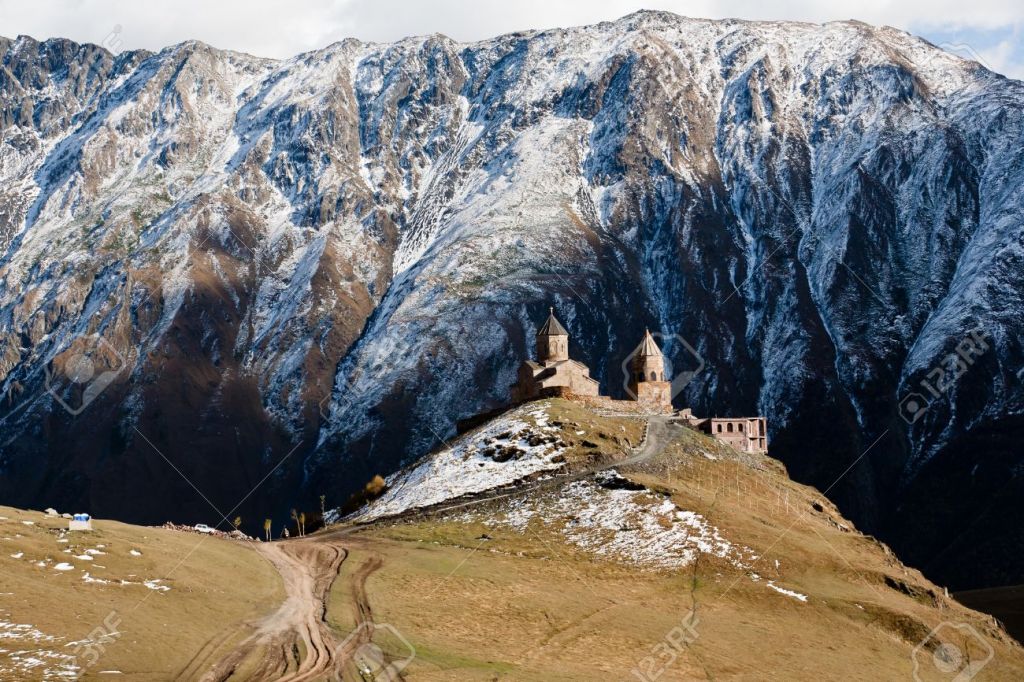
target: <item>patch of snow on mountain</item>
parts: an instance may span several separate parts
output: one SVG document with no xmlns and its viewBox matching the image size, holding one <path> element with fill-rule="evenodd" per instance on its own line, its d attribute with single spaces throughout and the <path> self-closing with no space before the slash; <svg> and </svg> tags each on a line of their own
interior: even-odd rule
<svg viewBox="0 0 1024 682">
<path fill-rule="evenodd" d="M 37 679 L 44 680 L 77 679 L 81 670 L 74 656 L 50 650 L 46 647 L 55 645 L 64 639 L 47 634 L 29 624 L 14 623 L 0 618 L 0 641 L 4 645 L 0 649 L 0 679 Z"/>
<path fill-rule="evenodd" d="M 800 593 L 777 586 L 773 581 L 768 581 L 767 585 L 770 588 L 781 594 L 789 596 L 802 602 L 807 602 L 808 597 Z"/>
<path fill-rule="evenodd" d="M 749 547 L 738 547 L 726 539 L 701 514 L 681 509 L 669 500 L 648 491 L 606 486 L 588 480 L 569 483 L 554 497 L 523 498 L 507 502 L 498 513 L 484 517 L 478 512 L 467 512 L 455 518 L 462 521 L 481 521 L 489 527 L 506 526 L 524 533 L 533 519 L 548 526 L 562 525 L 561 532 L 569 542 L 594 554 L 632 565 L 662 569 L 674 569 L 691 565 L 701 553 L 724 559 L 740 570 L 746 570 L 755 558 Z M 601 480 L 620 480 L 614 472 L 609 472 Z"/>
<path fill-rule="evenodd" d="M 411 509 L 426 507 L 469 494 L 482 492 L 513 483 L 538 472 L 558 469 L 563 465 L 555 459 L 564 448 L 550 432 L 557 431 L 557 427 L 547 425 L 547 415 L 542 410 L 522 408 L 494 420 L 481 430 L 471 433 L 412 467 L 387 478 L 388 491 L 364 511 L 356 514 L 352 520 L 365 521 L 398 514 Z"/>
</svg>

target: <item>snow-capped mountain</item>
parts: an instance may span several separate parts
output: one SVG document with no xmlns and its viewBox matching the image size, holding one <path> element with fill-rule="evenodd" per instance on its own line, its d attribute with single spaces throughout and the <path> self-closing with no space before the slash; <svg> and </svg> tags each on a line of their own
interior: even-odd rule
<svg viewBox="0 0 1024 682">
<path fill-rule="evenodd" d="M 597 26 L 515 34 L 467 45 L 437 35 L 385 45 L 348 40 L 280 62 L 188 42 L 161 51 L 120 53 L 62 40 L 0 39 L 0 410 L 0 498 L 11 505 L 74 507 L 137 521 L 210 520 L 238 503 L 247 518 L 310 503 L 322 492 L 338 501 L 377 473 L 390 473 L 452 435 L 457 420 L 501 404 L 549 304 L 572 334 L 571 354 L 590 365 L 605 392 L 623 395 L 621 365 L 647 325 L 686 351 L 698 371 L 675 401 L 702 414 L 766 414 L 772 450 L 798 479 L 822 488 L 862 527 L 889 540 L 908 562 L 953 585 L 1020 581 L 1021 416 L 1024 129 L 1024 86 L 899 30 L 843 21 L 824 25 L 694 20 L 663 13 L 640 13 Z"/>
</svg>

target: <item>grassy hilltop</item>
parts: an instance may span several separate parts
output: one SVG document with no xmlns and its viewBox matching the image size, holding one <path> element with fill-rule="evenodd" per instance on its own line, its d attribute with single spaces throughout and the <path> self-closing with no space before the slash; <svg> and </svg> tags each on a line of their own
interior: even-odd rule
<svg viewBox="0 0 1024 682">
<path fill-rule="evenodd" d="M 65 534 L 66 520 L 0 507 L 0 679 L 96 679 L 183 680 L 595 680 L 915 679 L 940 680 L 970 664 L 977 680 L 1024 679 L 1024 650 L 990 617 L 966 608 L 842 517 L 820 492 L 789 480 L 781 464 L 767 456 L 744 454 L 667 419 L 550 399 L 517 407 L 464 434 L 389 480 L 390 488 L 356 516 L 308 537 L 267 545 L 97 520 L 95 532 Z M 100 654 L 90 661 L 89 639 Z"/>
</svg>

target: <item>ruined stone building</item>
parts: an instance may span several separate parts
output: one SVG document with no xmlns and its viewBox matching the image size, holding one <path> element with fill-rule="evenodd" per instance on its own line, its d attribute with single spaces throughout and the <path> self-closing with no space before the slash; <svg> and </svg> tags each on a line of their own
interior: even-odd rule
<svg viewBox="0 0 1024 682">
<path fill-rule="evenodd" d="M 588 366 L 569 358 L 569 334 L 549 309 L 549 316 L 536 335 L 536 361 L 527 360 L 519 368 L 516 384 L 512 388 L 512 401 L 517 402 L 552 396 L 574 397 L 622 408 L 631 403 L 630 409 L 648 413 L 676 414 L 676 419 L 741 451 L 755 453 L 767 452 L 766 421 L 764 417 L 704 418 L 695 417 L 689 409 L 673 412 L 671 384 L 666 377 L 664 356 L 648 329 L 628 362 L 629 374 L 626 385 L 630 401 L 617 401 L 600 395 L 598 382 L 591 377 Z"/>
</svg>

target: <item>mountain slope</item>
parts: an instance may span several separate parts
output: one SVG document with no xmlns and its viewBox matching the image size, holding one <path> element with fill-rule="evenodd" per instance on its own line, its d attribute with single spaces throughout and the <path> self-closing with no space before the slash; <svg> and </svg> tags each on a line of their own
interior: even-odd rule
<svg viewBox="0 0 1024 682">
<path fill-rule="evenodd" d="M 768 415 L 772 448 L 798 480 L 819 485 L 858 524 L 890 541 L 907 560 L 955 587 L 1021 582 L 1019 494 L 1021 262 L 1020 192 L 1023 87 L 898 30 L 845 21 L 822 25 L 691 20 L 664 13 L 641 13 L 596 26 L 515 34 L 467 45 L 434 35 L 381 46 L 348 40 L 280 62 L 188 42 L 159 52 L 110 55 L 98 47 L 26 38 L 3 42 L 0 133 L 0 385 L 4 390 L 0 498 L 19 505 L 72 502 L 101 514 L 152 522 L 211 511 L 194 487 L 221 509 L 243 499 L 246 518 L 314 505 L 321 492 L 341 499 L 371 477 L 416 459 L 453 433 L 455 421 L 502 403 L 544 307 L 554 304 L 573 337 L 573 354 L 590 365 L 605 391 L 621 395 L 621 366 L 644 326 L 683 338 L 700 358 L 700 369 L 676 400 L 699 413 Z M 949 357 L 974 328 L 982 330 L 986 350 L 950 364 Z M 908 410 L 915 392 L 928 409 Z"/>
<path fill-rule="evenodd" d="M 123 674 L 124 679 L 153 680 L 174 678 L 194 654 L 210 640 L 224 641 L 233 623 L 257 616 L 284 599 L 283 590 L 274 569 L 260 558 L 252 543 L 160 528 L 134 526 L 113 521 L 93 520 L 93 530 L 68 532 L 67 519 L 0 506 L 0 657 L 0 678 L 7 680 L 95 680 Z"/>
<path fill-rule="evenodd" d="M 169 530 L 98 521 L 94 532 L 66 533 L 64 520 L 3 507 L 0 519 L 4 591 L 0 593 L 0 670 L 17 679 L 105 678 L 115 671 L 138 679 L 233 680 L 321 679 L 510 680 L 898 679 L 941 680 L 961 673 L 977 680 L 1019 679 L 1024 671 L 1024 650 L 990 617 L 967 609 L 916 571 L 899 562 L 887 546 L 860 532 L 815 490 L 791 481 L 777 460 L 738 452 L 665 417 L 593 408 L 563 400 L 545 400 L 498 415 L 394 476 L 384 494 L 350 520 L 302 538 L 254 544 Z M 448 479 L 419 474 L 447 465 Z M 542 460 L 554 466 L 526 471 Z"/>
<path fill-rule="evenodd" d="M 635 417 L 596 413 L 556 399 L 513 411 L 462 437 L 394 479 L 391 491 L 356 517 L 362 525 L 316 535 L 346 543 L 350 575 L 362 574 L 382 660 L 398 667 L 408 679 L 489 679 L 495 672 L 508 679 L 806 679 L 947 679 L 972 660 L 974 679 L 1010 679 L 1022 674 L 1024 652 L 991 618 L 966 609 L 917 572 L 898 561 L 888 547 L 861 533 L 815 490 L 790 481 L 779 463 L 767 457 L 744 455 L 691 430 L 655 418 L 641 448 L 607 439 Z M 397 514 L 399 497 L 435 498 L 436 479 L 415 474 L 452 454 L 464 453 L 460 479 L 472 478 L 497 444 L 494 431 L 511 429 L 535 440 L 548 439 L 567 456 L 560 468 L 468 496 L 455 489 L 429 507 Z M 345 631 L 354 626 L 348 582 L 337 583 L 329 615 Z M 524 448 L 517 458 L 494 465 L 515 470 L 539 455 Z"/>
</svg>

